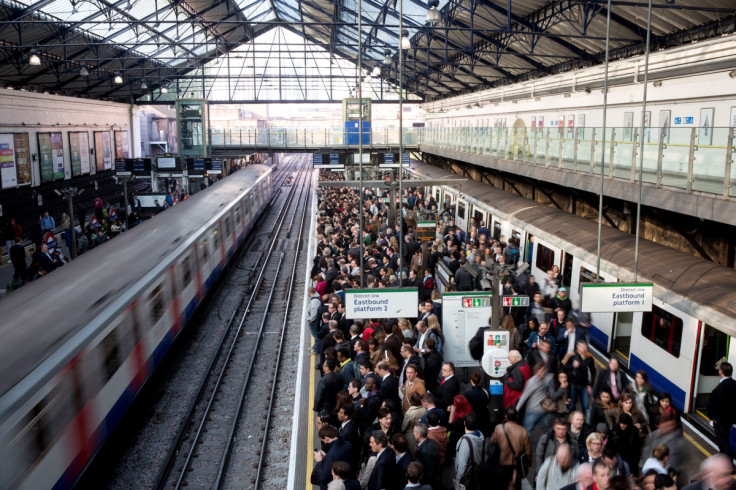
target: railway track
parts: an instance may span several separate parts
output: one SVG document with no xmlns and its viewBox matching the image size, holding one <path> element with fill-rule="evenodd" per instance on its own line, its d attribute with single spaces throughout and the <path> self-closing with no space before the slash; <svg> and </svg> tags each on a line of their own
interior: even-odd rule
<svg viewBox="0 0 736 490">
<path fill-rule="evenodd" d="M 275 400 L 287 398 L 278 392 L 282 354 L 288 330 L 290 306 L 296 278 L 296 270 L 310 187 L 310 172 L 301 171 L 295 178 L 282 177 L 279 184 L 290 188 L 281 201 L 275 222 L 268 233 L 260 232 L 262 242 L 266 236 L 270 241 L 259 248 L 266 248 L 259 260 L 261 264 L 249 293 L 244 293 L 229 317 L 224 334 L 201 383 L 195 400 L 174 444 L 170 447 L 168 460 L 158 478 L 156 488 L 178 488 L 189 486 L 216 488 L 257 488 L 270 478 L 285 481 L 288 470 L 288 463 L 281 470 L 269 471 L 269 466 L 280 467 L 279 461 L 271 462 L 271 455 L 279 455 L 270 449 L 270 439 L 275 438 L 283 443 L 288 436 L 280 433 L 271 434 L 269 430 L 273 423 L 282 424 L 278 417 L 273 417 Z M 284 174 L 294 174 L 288 166 Z"/>
</svg>

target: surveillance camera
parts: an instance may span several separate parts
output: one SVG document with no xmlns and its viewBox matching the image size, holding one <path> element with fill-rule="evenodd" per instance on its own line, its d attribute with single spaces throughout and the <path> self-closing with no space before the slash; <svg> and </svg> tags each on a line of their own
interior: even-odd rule
<svg viewBox="0 0 736 490">
<path fill-rule="evenodd" d="M 57 189 L 54 190 L 54 191 L 58 196 L 62 196 L 62 193 Z"/>
</svg>

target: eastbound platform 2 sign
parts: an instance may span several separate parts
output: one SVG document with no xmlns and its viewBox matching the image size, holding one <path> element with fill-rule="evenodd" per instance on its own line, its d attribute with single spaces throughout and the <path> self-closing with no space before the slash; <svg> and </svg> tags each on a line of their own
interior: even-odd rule
<svg viewBox="0 0 736 490">
<path fill-rule="evenodd" d="M 445 342 L 443 348 L 444 360 L 453 362 L 457 367 L 478 366 L 480 362 L 472 358 L 469 349 L 468 344 L 479 328 L 488 325 L 491 314 L 491 292 L 459 292 L 443 293 L 442 298 L 442 328 Z"/>
<path fill-rule="evenodd" d="M 400 289 L 345 289 L 345 295 L 346 317 L 350 319 L 368 319 L 387 318 L 412 318 L 417 316 L 418 294 L 418 288 L 402 288 Z"/>
<path fill-rule="evenodd" d="M 595 312 L 639 312 L 652 310 L 653 283 L 590 283 L 592 284 L 582 284 L 581 310 L 588 313 Z"/>
</svg>

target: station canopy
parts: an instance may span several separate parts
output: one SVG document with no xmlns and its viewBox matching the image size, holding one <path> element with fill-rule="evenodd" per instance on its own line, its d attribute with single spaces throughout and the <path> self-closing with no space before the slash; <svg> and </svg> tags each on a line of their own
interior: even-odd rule
<svg viewBox="0 0 736 490">
<path fill-rule="evenodd" d="M 178 97 L 204 98 L 216 102 L 308 102 L 337 101 L 359 92 L 378 101 L 405 100 L 433 100 L 601 63 L 604 59 L 607 23 L 610 12 L 610 59 L 620 59 L 643 53 L 645 48 L 648 2 L 628 0 L 609 1 L 537 0 L 279 0 L 0 0 L 0 86 L 120 102 L 170 102 Z M 652 12 L 651 49 L 657 50 L 736 33 L 736 6 L 733 0 L 655 0 Z M 399 49 L 403 32 L 409 40 L 406 49 Z"/>
</svg>

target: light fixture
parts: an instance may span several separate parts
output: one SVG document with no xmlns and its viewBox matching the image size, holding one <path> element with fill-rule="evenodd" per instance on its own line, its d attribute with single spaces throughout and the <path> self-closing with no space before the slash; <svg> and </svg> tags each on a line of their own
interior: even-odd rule
<svg viewBox="0 0 736 490">
<path fill-rule="evenodd" d="M 41 61 L 39 56 L 37 55 L 38 51 L 35 49 L 31 49 L 30 54 L 29 60 L 29 64 L 33 66 L 37 66 L 41 65 Z"/>
<path fill-rule="evenodd" d="M 660 80 L 656 80 L 658 81 L 654 81 L 653 84 L 654 87 L 661 87 L 662 85 L 662 81 Z"/>
<path fill-rule="evenodd" d="M 121 84 L 123 83 L 123 79 L 120 73 L 119 72 L 115 74 L 114 81 L 113 79 L 114 84 Z"/>
<path fill-rule="evenodd" d="M 590 87 L 586 87 L 584 90 L 584 91 L 586 94 L 590 94 L 591 92 L 591 91 Z"/>
<path fill-rule="evenodd" d="M 731 70 L 728 74 L 731 79 L 736 78 L 736 70 Z"/>
<path fill-rule="evenodd" d="M 386 65 L 390 65 L 392 61 L 391 55 L 391 51 L 389 49 L 385 49 L 385 54 L 383 62 Z"/>
<path fill-rule="evenodd" d="M 165 87 L 161 87 L 160 91 L 162 94 L 166 94 L 168 93 L 168 89 Z"/>
<path fill-rule="evenodd" d="M 373 69 L 372 73 L 370 74 L 374 77 L 379 77 L 381 74 L 381 70 L 378 64 L 376 64 Z"/>
<path fill-rule="evenodd" d="M 364 82 L 368 84 L 370 84 L 372 83 L 372 79 L 371 74 L 369 74 L 364 78 Z"/>
<path fill-rule="evenodd" d="M 80 70 L 79 75 L 83 77 L 87 77 L 89 76 L 89 72 L 85 65 L 82 65 L 82 67 Z"/>
<path fill-rule="evenodd" d="M 402 50 L 406 50 L 411 48 L 411 43 L 409 38 L 409 34 L 407 30 L 403 30 L 402 32 L 401 41 L 400 45 Z"/>
<path fill-rule="evenodd" d="M 565 98 L 570 98 L 571 96 L 571 94 L 570 93 L 566 93 L 562 96 Z"/>
<path fill-rule="evenodd" d="M 147 90 L 148 88 L 147 83 L 143 79 L 140 86 L 141 90 Z"/>
<path fill-rule="evenodd" d="M 427 23 L 434 24 L 438 23 L 441 19 L 441 17 L 437 7 L 439 4 L 439 0 L 429 0 L 428 3 L 429 9 L 426 15 L 425 19 Z"/>
</svg>

